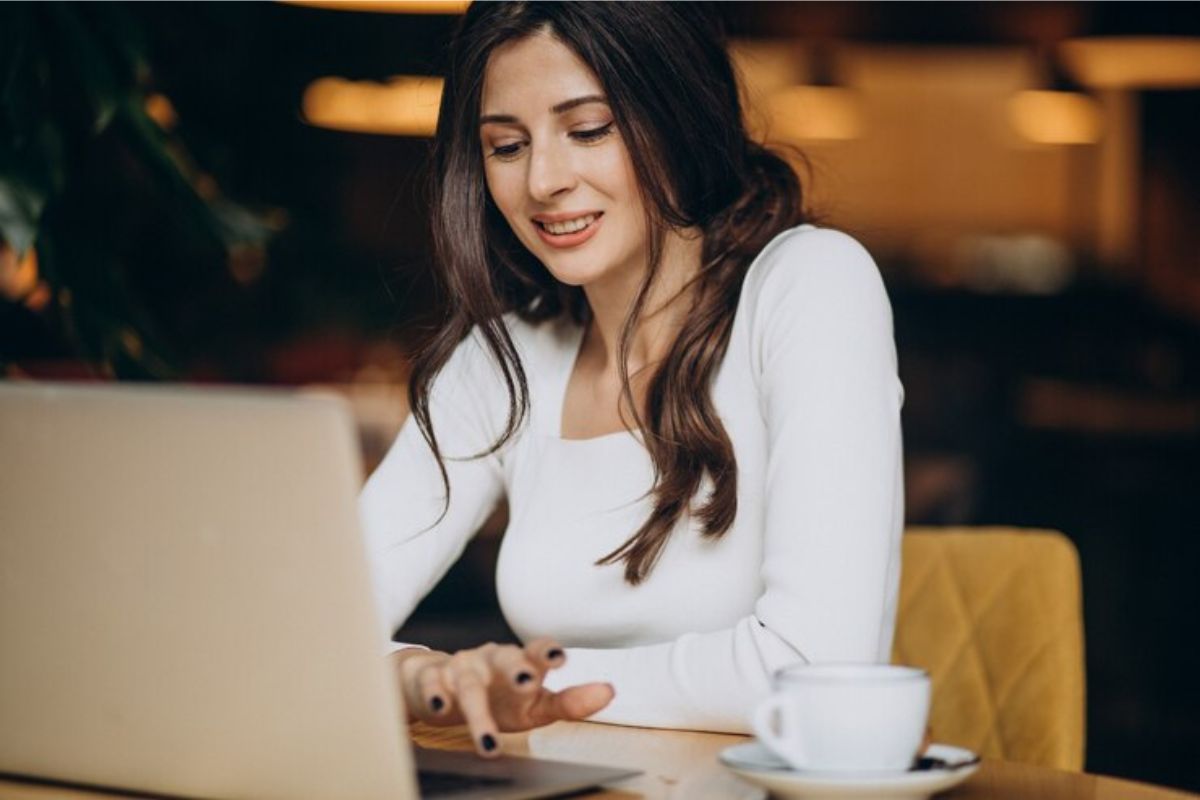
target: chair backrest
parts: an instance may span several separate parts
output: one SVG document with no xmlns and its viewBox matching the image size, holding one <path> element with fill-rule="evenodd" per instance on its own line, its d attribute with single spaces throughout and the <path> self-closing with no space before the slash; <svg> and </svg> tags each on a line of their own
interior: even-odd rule
<svg viewBox="0 0 1200 800">
<path fill-rule="evenodd" d="M 1083 769 L 1085 697 L 1081 583 L 1077 549 L 1063 534 L 1052 531 L 1005 528 L 909 528 L 904 536 L 901 596 L 892 660 L 924 668 L 932 675 L 933 693 L 930 724 L 934 741 L 965 746 L 983 755 L 1071 770 Z"/>
</svg>

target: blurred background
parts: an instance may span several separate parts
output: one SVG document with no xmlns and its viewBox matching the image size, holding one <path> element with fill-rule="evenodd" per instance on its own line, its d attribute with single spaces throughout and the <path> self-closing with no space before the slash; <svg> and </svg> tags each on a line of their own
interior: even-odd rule
<svg viewBox="0 0 1200 800">
<path fill-rule="evenodd" d="M 745 84 L 748 122 L 762 139 L 799 148 L 810 207 L 863 242 L 876 258 L 891 294 L 903 384 L 908 519 L 910 523 L 1023 525 L 1061 529 L 1082 556 L 1088 679 L 1087 769 L 1200 790 L 1197 624 L 1200 548 L 1200 7 L 1194 3 L 744 3 L 719 4 Z M 422 180 L 448 42 L 460 3 L 317 3 L 233 4 L 5 4 L 0 13 L 0 365 L 6 379 L 157 380 L 329 387 L 349 397 L 360 421 L 366 471 L 376 464 L 407 414 L 404 389 L 410 355 L 440 311 L 432 284 Z M 510 636 L 496 610 L 492 570 L 504 513 L 502 508 L 406 628 L 408 640 L 450 647 Z"/>
</svg>

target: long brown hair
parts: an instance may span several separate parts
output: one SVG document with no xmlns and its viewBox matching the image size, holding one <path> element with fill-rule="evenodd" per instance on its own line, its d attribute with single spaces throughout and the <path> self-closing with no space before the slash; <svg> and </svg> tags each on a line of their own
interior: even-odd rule
<svg viewBox="0 0 1200 800">
<path fill-rule="evenodd" d="M 501 315 L 510 312 L 533 324 L 565 315 L 583 325 L 591 313 L 581 288 L 560 284 L 516 238 L 488 194 L 478 133 L 483 76 L 490 54 L 499 44 L 541 33 L 553 35 L 582 59 L 598 77 L 633 163 L 647 217 L 648 269 L 618 338 L 622 398 L 632 411 L 654 465 L 653 509 L 645 523 L 622 546 L 596 561 L 599 566 L 624 561 L 626 582 L 637 585 L 650 573 L 678 519 L 688 511 L 706 473 L 712 484 L 711 494 L 695 512 L 704 537 L 720 538 L 733 524 L 737 508 L 737 470 L 732 443 L 711 401 L 710 383 L 725 353 L 746 270 L 755 256 L 774 235 L 805 220 L 799 180 L 785 160 L 747 138 L 735 75 L 718 15 L 704 3 L 476 2 L 470 6 L 453 39 L 430 166 L 430 193 L 434 254 L 449 302 L 446 317 L 414 362 L 409 389 L 411 410 L 441 469 L 448 509 L 450 486 L 430 416 L 429 399 L 433 381 L 461 341 L 476 327 L 506 383 L 510 404 L 505 430 L 484 455 L 495 453 L 516 434 L 528 414 L 529 396 L 525 371 Z M 668 354 L 649 381 L 645 419 L 633 399 L 627 363 L 632 339 L 658 271 L 667 227 L 699 227 L 704 235 L 700 268 L 693 290 L 695 299 Z"/>
</svg>

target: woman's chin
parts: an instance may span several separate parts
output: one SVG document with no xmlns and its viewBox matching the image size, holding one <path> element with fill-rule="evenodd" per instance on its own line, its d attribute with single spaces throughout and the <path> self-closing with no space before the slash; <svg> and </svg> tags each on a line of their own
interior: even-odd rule
<svg viewBox="0 0 1200 800">
<path fill-rule="evenodd" d="M 601 273 L 594 270 L 568 270 L 551 266 L 543 262 L 547 269 L 558 282 L 573 287 L 583 287 L 594 282 L 599 278 Z"/>
</svg>

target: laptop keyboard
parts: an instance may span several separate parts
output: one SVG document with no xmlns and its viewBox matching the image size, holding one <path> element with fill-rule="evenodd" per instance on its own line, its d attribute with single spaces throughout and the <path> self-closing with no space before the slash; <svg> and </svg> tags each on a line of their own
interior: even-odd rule
<svg viewBox="0 0 1200 800">
<path fill-rule="evenodd" d="M 485 789 L 512 785 L 513 779 L 505 777 L 492 777 L 426 770 L 418 770 L 417 776 L 421 797 L 428 797 L 477 789 Z"/>
</svg>

